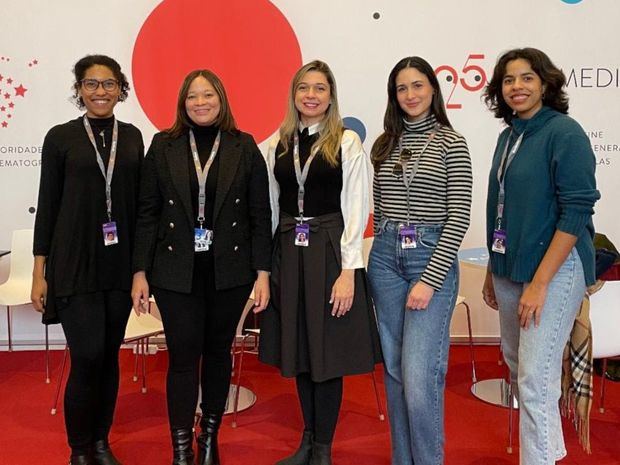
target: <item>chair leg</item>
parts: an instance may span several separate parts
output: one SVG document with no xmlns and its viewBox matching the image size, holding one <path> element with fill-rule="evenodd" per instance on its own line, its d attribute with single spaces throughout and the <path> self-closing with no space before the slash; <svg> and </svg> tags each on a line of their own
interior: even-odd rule
<svg viewBox="0 0 620 465">
<path fill-rule="evenodd" d="M 139 353 L 139 341 L 136 341 L 134 349 L 135 353 L 134 362 L 134 373 L 132 379 L 133 382 L 136 382 L 138 379 L 138 373 Z"/>
<path fill-rule="evenodd" d="M 376 400 L 377 404 L 378 412 L 380 421 L 384 421 L 385 420 L 385 416 L 383 408 L 380 397 L 378 392 L 375 374 L 373 369 L 371 373 L 372 381 Z"/>
<path fill-rule="evenodd" d="M 601 381 L 601 390 L 600 405 L 599 409 L 600 413 L 604 413 L 605 411 L 604 405 L 605 391 L 605 384 L 607 365 L 607 358 L 604 358 L 603 361 Z"/>
<path fill-rule="evenodd" d="M 499 352 L 498 365 L 502 366 L 504 362 L 503 357 L 503 351 L 501 343 L 501 341 L 500 340 L 499 348 Z"/>
<path fill-rule="evenodd" d="M 55 395 L 52 408 L 51 409 L 51 415 L 55 415 L 57 411 L 57 406 L 61 389 L 65 371 L 67 359 L 68 351 L 69 349 L 67 344 L 64 350 L 63 358 L 62 362 Z"/>
<path fill-rule="evenodd" d="M 46 384 L 50 384 L 50 362 L 49 339 L 49 327 L 46 323 L 45 328 L 45 362 L 46 380 Z"/>
<path fill-rule="evenodd" d="M 142 340 L 142 342 L 143 347 L 142 348 L 142 387 L 141 391 L 143 394 L 147 392 L 146 381 L 146 357 L 147 355 L 149 338 L 148 337 Z"/>
<path fill-rule="evenodd" d="M 8 351 L 11 352 L 12 350 L 12 341 L 11 320 L 11 310 L 10 306 L 7 305 L 6 310 L 7 308 L 7 322 L 8 342 Z"/>
<path fill-rule="evenodd" d="M 471 362 L 472 366 L 472 382 L 475 383 L 477 382 L 475 363 L 474 351 L 473 336 L 470 309 L 469 305 L 465 302 L 463 302 L 464 307 L 465 305 L 467 315 L 468 331 L 470 351 Z"/>
<path fill-rule="evenodd" d="M 237 378 L 235 395 L 233 408 L 233 412 L 232 427 L 236 429 L 237 423 L 236 421 L 237 417 L 238 409 L 239 395 L 241 387 L 240 380 L 241 382 L 241 377 L 243 358 L 245 350 L 245 336 L 244 336 L 241 343 L 241 347 L 239 357 L 237 371 Z M 234 360 L 234 353 L 233 355 L 233 362 Z"/>
<path fill-rule="evenodd" d="M 514 420 L 513 422 L 514 412 L 514 399 L 512 383 L 508 383 L 508 391 L 509 413 L 508 438 L 507 454 L 512 454 L 513 450 L 513 426 Z"/>
</svg>

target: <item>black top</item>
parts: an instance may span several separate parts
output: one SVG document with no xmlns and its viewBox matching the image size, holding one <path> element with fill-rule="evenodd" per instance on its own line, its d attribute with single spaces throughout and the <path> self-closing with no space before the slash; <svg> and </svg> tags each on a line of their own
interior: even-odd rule
<svg viewBox="0 0 620 465">
<path fill-rule="evenodd" d="M 144 149 L 141 132 L 129 123 L 118 122 L 119 130 L 117 156 L 112 183 L 112 219 L 117 225 L 119 243 L 111 246 L 104 246 L 102 226 L 107 220 L 105 194 L 105 182 L 96 160 L 96 156 L 80 117 L 52 128 L 46 135 L 43 146 L 38 206 L 35 223 L 33 253 L 47 257 L 46 276 L 48 283 L 48 305 L 44 320 L 54 320 L 53 297 L 62 297 L 97 291 L 115 289 L 130 290 L 132 281 L 131 260 L 134 238 L 140 170 Z M 98 121 L 89 118 L 99 150 L 106 165 L 109 155 L 113 118 Z"/>
<path fill-rule="evenodd" d="M 336 167 L 331 166 L 324 158 L 317 154 L 312 161 L 305 184 L 304 209 L 304 216 L 313 217 L 342 211 L 340 198 L 343 184 L 342 177 L 342 167 L 340 162 Z M 277 156 L 274 168 L 274 175 L 280 187 L 279 206 L 281 211 L 295 217 L 299 215 L 297 201 L 298 186 L 293 161 L 293 144 L 291 140 L 288 152 L 282 156 Z M 307 128 L 300 134 L 299 143 L 300 159 L 302 171 L 310 155 L 312 144 L 319 138 L 319 133 L 308 135 Z M 276 153 L 282 153 L 282 147 L 279 143 Z"/>
</svg>

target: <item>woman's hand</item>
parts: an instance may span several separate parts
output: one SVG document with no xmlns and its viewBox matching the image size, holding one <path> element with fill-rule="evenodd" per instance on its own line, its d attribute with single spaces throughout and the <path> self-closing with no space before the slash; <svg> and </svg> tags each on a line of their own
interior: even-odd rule
<svg viewBox="0 0 620 465">
<path fill-rule="evenodd" d="M 355 269 L 343 269 L 334 284 L 332 290 L 329 303 L 333 304 L 331 314 L 333 316 L 340 317 L 350 310 L 353 302 L 355 282 L 354 284 Z"/>
<path fill-rule="evenodd" d="M 31 301 L 33 306 L 36 311 L 41 313 L 45 313 L 45 306 L 47 295 L 47 288 L 48 290 L 46 279 L 42 276 L 38 276 L 34 275 L 33 277 L 31 293 Z"/>
<path fill-rule="evenodd" d="M 519 302 L 518 313 L 521 327 L 527 330 L 533 318 L 536 327 L 539 326 L 547 291 L 547 285 L 546 285 L 533 281 L 527 284 L 521 297 Z"/>
<path fill-rule="evenodd" d="M 133 309 L 138 316 L 142 313 L 146 313 L 148 309 L 148 304 L 150 295 L 149 290 L 149 285 L 144 271 L 139 271 L 134 274 L 131 292 L 131 295 L 133 303 Z"/>
<path fill-rule="evenodd" d="M 270 299 L 269 273 L 267 271 L 259 270 L 254 286 L 254 307 L 253 312 L 256 314 L 266 309 Z"/>
<path fill-rule="evenodd" d="M 428 285 L 422 282 L 417 282 L 412 288 L 409 293 L 407 299 L 406 308 L 413 310 L 426 310 L 431 299 L 434 294 L 434 289 Z"/>
<path fill-rule="evenodd" d="M 492 276 L 491 270 L 487 270 L 482 290 L 483 299 L 486 304 L 494 310 L 498 310 L 498 304 L 496 298 Z"/>
</svg>

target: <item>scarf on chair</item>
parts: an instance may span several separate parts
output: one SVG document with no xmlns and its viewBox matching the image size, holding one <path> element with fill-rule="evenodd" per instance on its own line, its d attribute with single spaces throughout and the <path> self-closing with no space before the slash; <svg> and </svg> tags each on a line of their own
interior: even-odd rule
<svg viewBox="0 0 620 465">
<path fill-rule="evenodd" d="M 562 376 L 562 393 L 560 404 L 562 415 L 568 418 L 573 417 L 573 423 L 577 431 L 580 444 L 587 453 L 591 453 L 590 438 L 590 414 L 593 396 L 592 378 L 593 374 L 592 343 L 592 337 L 590 319 L 590 307 L 589 296 L 601 288 L 604 282 L 598 281 L 589 288 L 579 310 L 567 344 L 563 353 Z"/>
</svg>

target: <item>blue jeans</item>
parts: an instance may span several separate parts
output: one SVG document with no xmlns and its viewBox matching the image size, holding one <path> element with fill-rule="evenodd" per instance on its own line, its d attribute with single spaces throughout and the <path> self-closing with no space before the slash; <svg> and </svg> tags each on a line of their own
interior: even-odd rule
<svg viewBox="0 0 620 465">
<path fill-rule="evenodd" d="M 494 288 L 499 308 L 502 347 L 505 360 L 510 370 L 511 381 L 519 400 L 520 414 L 520 465 L 552 465 L 566 455 L 559 408 L 561 384 L 562 356 L 586 289 L 583 267 L 577 251 L 573 249 L 550 283 L 543 308 L 540 325 L 536 327 L 531 323 L 528 329 L 520 328 L 517 310 L 520 298 L 526 285 L 493 275 Z"/>
<path fill-rule="evenodd" d="M 455 303 L 458 286 L 458 268 L 456 260 L 450 269 L 441 289 L 435 292 L 426 310 L 409 310 L 405 308 L 409 290 L 421 277 L 435 249 L 442 230 L 441 226 L 418 226 L 418 248 L 402 250 L 398 236 L 398 223 L 388 222 L 382 225 L 375 236 L 369 259 L 368 276 L 376 310 L 385 367 L 385 381 L 391 432 L 393 465 L 442 465 L 444 458 L 444 391 L 449 349 L 449 326 Z"/>
</svg>

